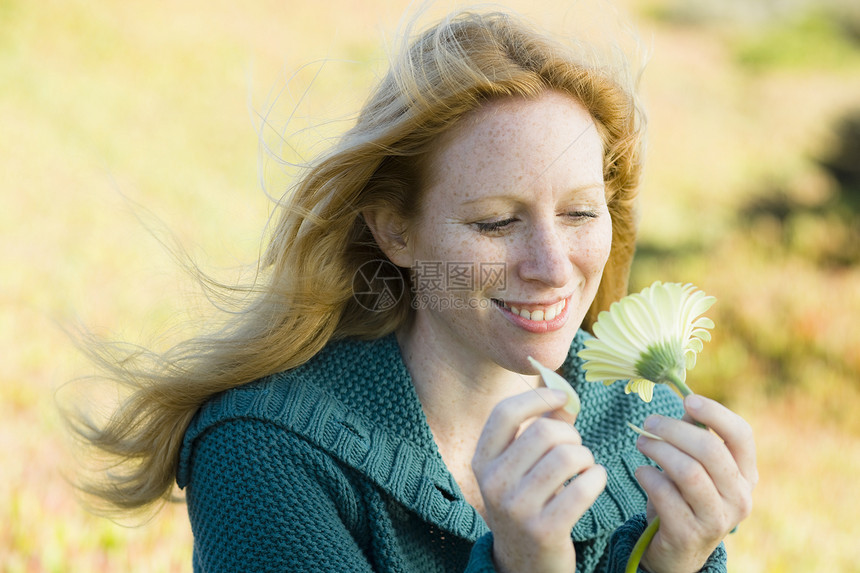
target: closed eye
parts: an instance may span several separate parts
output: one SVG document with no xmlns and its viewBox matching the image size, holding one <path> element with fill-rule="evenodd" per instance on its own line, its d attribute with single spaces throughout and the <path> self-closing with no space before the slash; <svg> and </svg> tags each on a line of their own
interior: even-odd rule
<svg viewBox="0 0 860 573">
<path fill-rule="evenodd" d="M 474 224 L 480 233 L 490 233 L 501 230 L 516 221 L 516 218 L 512 217 L 504 219 L 490 222 L 478 222 Z"/>
<path fill-rule="evenodd" d="M 574 219 L 592 219 L 598 217 L 598 212 L 591 210 L 585 210 L 583 211 L 573 211 L 565 213 L 565 215 Z"/>
</svg>

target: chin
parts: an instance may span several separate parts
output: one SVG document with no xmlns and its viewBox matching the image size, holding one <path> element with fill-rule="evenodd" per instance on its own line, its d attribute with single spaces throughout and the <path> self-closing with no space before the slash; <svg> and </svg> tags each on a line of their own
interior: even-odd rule
<svg viewBox="0 0 860 573">
<path fill-rule="evenodd" d="M 534 369 L 526 358 L 530 356 L 548 368 L 555 370 L 559 368 L 567 358 L 573 337 L 571 336 L 550 341 L 549 340 L 536 344 L 523 346 L 520 351 L 509 354 L 511 361 L 509 369 L 524 375 L 535 374 Z"/>
</svg>

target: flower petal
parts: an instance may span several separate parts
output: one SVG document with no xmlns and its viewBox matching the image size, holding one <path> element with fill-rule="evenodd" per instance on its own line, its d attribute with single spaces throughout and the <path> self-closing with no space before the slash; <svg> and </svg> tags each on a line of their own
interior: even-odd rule
<svg viewBox="0 0 860 573">
<path fill-rule="evenodd" d="M 698 338 L 694 337 L 689 339 L 685 349 L 692 350 L 697 353 L 702 351 L 704 346 L 702 340 Z"/>
<path fill-rule="evenodd" d="M 697 338 L 703 342 L 711 342 L 711 335 L 709 331 L 702 329 L 696 329 L 691 333 L 691 337 Z"/>
<path fill-rule="evenodd" d="M 572 415 L 577 416 L 581 408 L 581 404 L 579 396 L 567 380 L 554 371 L 544 366 L 539 362 L 528 355 L 528 359 L 531 364 L 539 373 L 545 385 L 549 388 L 562 391 L 569 396 L 566 403 L 563 408 Z"/>
<path fill-rule="evenodd" d="M 642 379 L 635 379 L 627 382 L 625 389 L 625 393 L 629 394 L 632 393 L 637 393 L 643 401 L 648 402 L 652 401 L 653 393 L 654 383 L 648 380 Z"/>
<path fill-rule="evenodd" d="M 643 436 L 656 440 L 661 441 L 665 441 L 664 439 L 641 428 L 629 422 L 626 422 L 628 427 L 636 433 Z"/>
<path fill-rule="evenodd" d="M 644 373 L 660 382 L 672 380 L 672 376 L 663 376 L 667 372 L 686 380 L 686 370 L 695 366 L 697 354 L 703 350 L 704 343 L 711 340 L 709 329 L 714 327 L 713 321 L 701 315 L 713 305 L 716 299 L 704 293 L 691 284 L 663 283 L 657 281 L 639 293 L 632 294 L 612 304 L 609 309 L 600 313 L 592 329 L 596 338 L 585 341 L 585 348 L 577 355 L 582 358 L 587 380 L 608 383 L 614 380 L 629 380 L 624 388 L 628 392 L 635 392 L 649 401 L 653 393 L 654 381 L 645 380 Z"/>
</svg>

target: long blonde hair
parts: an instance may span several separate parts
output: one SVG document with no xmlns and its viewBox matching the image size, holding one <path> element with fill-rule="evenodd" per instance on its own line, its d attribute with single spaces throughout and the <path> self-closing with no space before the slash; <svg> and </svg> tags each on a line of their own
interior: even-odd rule
<svg viewBox="0 0 860 573">
<path fill-rule="evenodd" d="M 353 297 L 352 278 L 363 263 L 384 259 L 361 214 L 380 207 L 396 209 L 407 221 L 416 217 L 420 207 L 422 170 L 434 141 L 465 114 L 491 99 L 513 96 L 531 98 L 550 88 L 575 96 L 591 112 L 605 145 L 604 175 L 613 228 L 612 248 L 599 290 L 582 326 L 589 329 L 599 312 L 625 294 L 635 238 L 633 200 L 640 172 L 641 118 L 630 77 L 624 71 L 603 66 L 540 33 L 508 14 L 463 12 L 448 17 L 407 44 L 362 109 L 355 124 L 326 155 L 317 160 L 286 196 L 263 261 L 266 273 L 242 309 L 219 332 L 184 341 L 163 354 L 146 351 L 118 355 L 109 344 L 90 343 L 88 351 L 109 378 L 128 390 L 126 398 L 107 421 L 97 422 L 84 414 L 66 413 L 74 431 L 111 462 L 111 471 L 80 485 L 83 490 L 119 510 L 142 508 L 172 497 L 178 454 L 185 430 L 198 408 L 215 394 L 306 362 L 331 340 L 346 337 L 378 338 L 398 329 L 411 315 L 409 295 L 386 311 L 369 310 Z"/>
</svg>

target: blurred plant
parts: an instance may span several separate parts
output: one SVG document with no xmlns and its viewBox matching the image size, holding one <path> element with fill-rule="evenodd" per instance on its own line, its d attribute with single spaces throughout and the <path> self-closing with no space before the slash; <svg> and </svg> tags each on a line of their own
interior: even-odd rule
<svg viewBox="0 0 860 573">
<path fill-rule="evenodd" d="M 860 109 L 856 109 L 844 116 L 837 124 L 835 130 L 835 144 L 830 151 L 819 160 L 822 167 L 832 175 L 839 185 L 839 191 L 837 201 L 853 215 L 857 215 L 860 210 Z"/>
<path fill-rule="evenodd" d="M 815 69 L 844 67 L 860 61 L 860 46 L 850 29 L 845 26 L 845 18 L 839 13 L 815 6 L 788 17 L 771 21 L 754 31 L 737 35 L 735 56 L 738 63 L 755 71 L 776 68 L 808 68 Z"/>
<path fill-rule="evenodd" d="M 785 3 L 772 0 L 760 0 L 752 3 L 746 0 L 724 0 L 717 2 L 710 0 L 669 0 L 661 2 L 649 3 L 642 9 L 643 13 L 658 21 L 679 25 L 696 26 L 702 26 L 716 24 L 725 24 L 755 26 L 781 16 L 793 8 Z"/>
<path fill-rule="evenodd" d="M 750 237 L 762 237 L 771 250 L 780 249 L 782 255 L 797 255 L 819 267 L 838 269 L 860 264 L 860 109 L 845 114 L 835 125 L 833 143 L 825 153 L 818 154 L 817 165 L 811 165 L 811 177 L 802 177 L 795 181 L 768 182 L 741 206 L 739 211 L 740 221 L 748 228 Z M 810 189 L 821 188 L 820 192 L 813 192 L 810 199 Z"/>
<path fill-rule="evenodd" d="M 760 0 L 752 2 L 745 0 L 651 0 L 639 8 L 642 15 L 660 22 L 680 27 L 708 28 L 720 33 L 734 52 L 735 60 L 744 67 L 756 71 L 778 68 L 803 68 L 808 69 L 839 68 L 860 62 L 860 4 L 854 0 Z"/>
<path fill-rule="evenodd" d="M 709 309 L 716 300 L 690 284 L 664 283 L 658 281 L 638 293 L 632 294 L 611 305 L 610 310 L 601 312 L 593 328 L 596 338 L 585 341 L 585 348 L 577 354 L 583 361 L 587 381 L 600 381 L 607 385 L 619 380 L 628 379 L 625 393 L 636 392 L 646 402 L 651 400 L 654 385 L 659 383 L 672 385 L 683 397 L 693 393 L 686 383 L 686 370 L 694 367 L 697 355 L 703 348 L 703 341 L 710 341 L 709 329 L 714 327 L 713 321 L 701 315 Z M 635 573 L 647 547 L 659 528 L 659 515 L 647 526 L 634 547 L 625 571 Z M 641 434 L 648 434 L 628 422 L 632 429 Z"/>
</svg>

